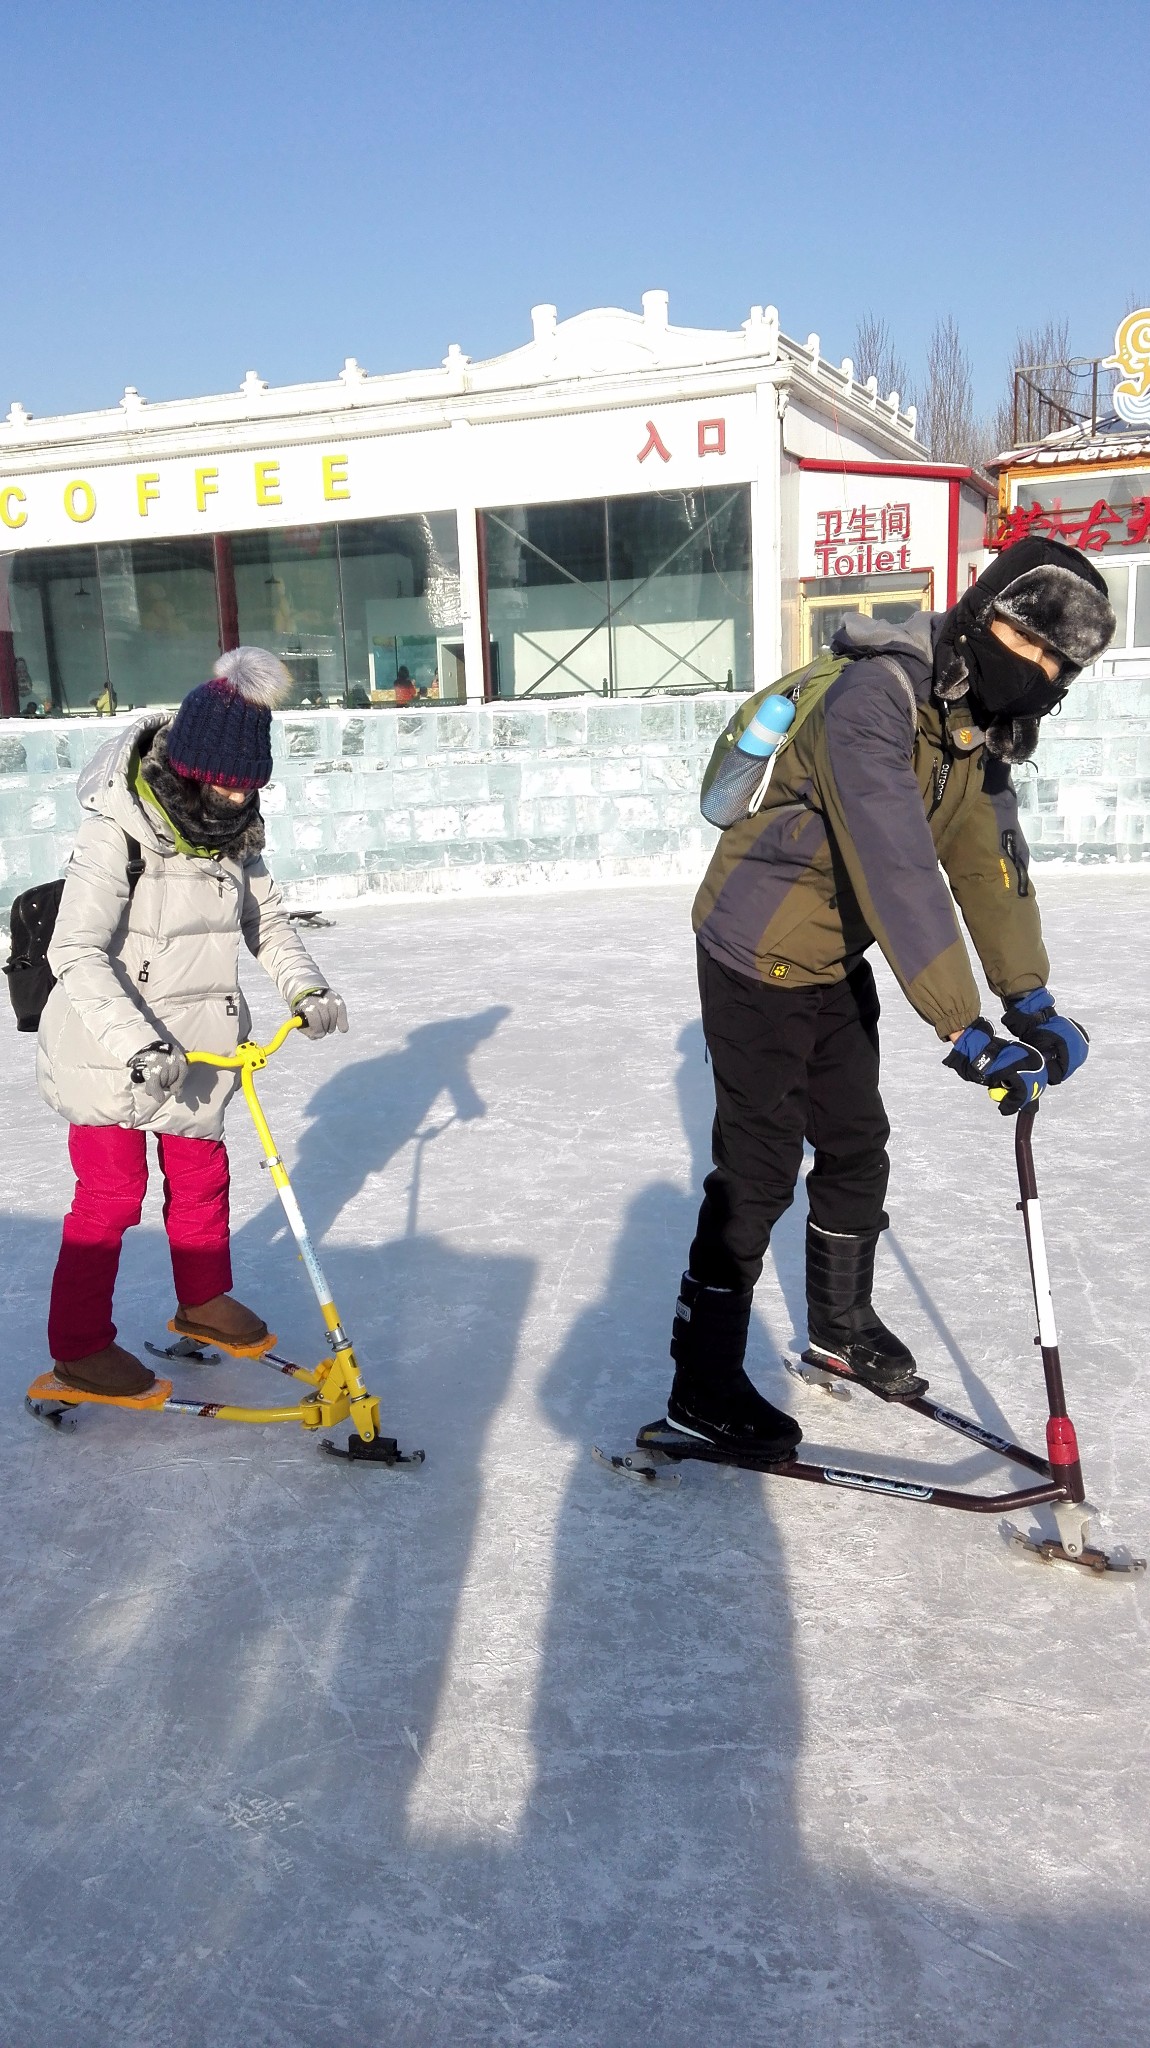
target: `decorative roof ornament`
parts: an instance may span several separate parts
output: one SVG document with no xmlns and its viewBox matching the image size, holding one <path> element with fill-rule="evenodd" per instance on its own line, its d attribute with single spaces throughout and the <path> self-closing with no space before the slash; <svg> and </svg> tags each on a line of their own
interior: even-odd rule
<svg viewBox="0 0 1150 2048">
<path fill-rule="evenodd" d="M 6 418 L 6 424 L 18 432 L 28 426 L 31 416 L 19 401 L 13 401 Z"/>
<path fill-rule="evenodd" d="M 240 388 L 242 395 L 249 399 L 254 399 L 263 395 L 268 389 L 267 381 L 261 378 L 256 370 L 250 368 L 246 373 Z"/>
<path fill-rule="evenodd" d="M 1101 365 L 1120 369 L 1124 374 L 1114 387 L 1112 399 L 1116 413 L 1124 422 L 1139 426 L 1150 426 L 1150 309 L 1143 308 L 1129 313 L 1119 324 L 1115 337 L 1115 353 Z"/>
</svg>

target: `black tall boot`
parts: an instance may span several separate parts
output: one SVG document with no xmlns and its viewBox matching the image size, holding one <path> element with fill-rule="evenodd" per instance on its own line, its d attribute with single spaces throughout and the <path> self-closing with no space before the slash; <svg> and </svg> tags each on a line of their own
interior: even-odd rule
<svg viewBox="0 0 1150 2048">
<path fill-rule="evenodd" d="M 802 1438 L 800 1425 L 761 1396 L 743 1370 L 753 1296 L 751 1291 L 737 1292 L 704 1286 L 688 1274 L 684 1274 L 676 1307 L 670 1350 L 676 1367 L 666 1418 L 677 1428 L 719 1446 L 782 1458 L 790 1455 Z"/>
<path fill-rule="evenodd" d="M 924 1392 L 929 1382 L 915 1374 L 915 1360 L 906 1346 L 884 1326 L 872 1307 L 874 1262 L 879 1232 L 835 1233 L 822 1230 L 808 1219 L 806 1237 L 806 1281 L 809 1338 L 808 1361 L 857 1380 L 877 1393 L 903 1398 Z"/>
</svg>

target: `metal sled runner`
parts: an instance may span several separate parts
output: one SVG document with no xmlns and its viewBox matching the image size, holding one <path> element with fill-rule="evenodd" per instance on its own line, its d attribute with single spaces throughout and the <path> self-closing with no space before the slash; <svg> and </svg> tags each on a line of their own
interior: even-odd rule
<svg viewBox="0 0 1150 2048">
<path fill-rule="evenodd" d="M 263 1069 L 302 1020 L 294 1016 L 285 1021 L 266 1046 L 244 1041 L 231 1056 L 193 1051 L 187 1055 L 189 1062 L 240 1071 L 242 1089 L 273 1181 L 317 1299 L 328 1337 L 329 1353 L 315 1368 L 303 1367 L 274 1351 L 275 1336 L 269 1337 L 260 1352 L 236 1350 L 235 1356 L 255 1357 L 284 1376 L 306 1383 L 313 1391 L 292 1405 L 247 1406 L 175 1396 L 171 1380 L 159 1379 L 142 1397 L 97 1396 L 67 1387 L 51 1373 L 41 1375 L 28 1390 L 26 1405 L 35 1416 L 58 1424 L 72 1409 L 87 1404 L 153 1412 L 173 1412 L 211 1420 L 253 1424 L 298 1422 L 307 1431 L 331 1428 L 349 1420 L 353 1428 L 345 1450 L 326 1440 L 323 1448 L 355 1461 L 389 1466 L 422 1463 L 423 1451 L 402 1455 L 395 1439 L 381 1435 L 379 1400 L 368 1392 L 311 1241 L 291 1183 L 255 1090 L 254 1073 Z M 185 1338 L 160 1356 L 205 1359 L 205 1348 Z"/>
<path fill-rule="evenodd" d="M 1039 1476 L 1040 1484 L 1005 1493 L 983 1494 L 794 1457 L 776 1459 L 720 1448 L 701 1439 L 691 1440 L 664 1419 L 639 1430 L 635 1451 L 619 1456 L 595 1450 L 595 1456 L 616 1471 L 654 1482 L 663 1466 L 695 1461 L 725 1465 L 815 1484 L 885 1495 L 977 1515 L 1008 1514 L 1025 1508 L 1051 1507 L 1060 1540 L 1030 1538 L 1011 1528 L 1010 1537 L 1047 1562 L 1065 1562 L 1096 1573 L 1145 1570 L 1145 1561 L 1120 1550 L 1106 1553 L 1087 1542 L 1090 1517 L 1075 1430 L 1067 1410 L 1031 1143 L 1036 1109 L 1020 1111 L 1015 1123 L 1015 1154 L 1028 1257 L 1048 1407 L 1045 1457 L 1002 1437 L 923 1394 L 908 1397 L 878 1396 L 889 1403 L 915 1412 Z M 799 1376 L 834 1393 L 851 1384 L 805 1355 Z"/>
</svg>

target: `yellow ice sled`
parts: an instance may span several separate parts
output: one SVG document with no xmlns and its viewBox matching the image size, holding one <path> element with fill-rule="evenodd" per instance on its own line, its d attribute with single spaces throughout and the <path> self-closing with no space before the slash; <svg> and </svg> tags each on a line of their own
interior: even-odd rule
<svg viewBox="0 0 1150 2048">
<path fill-rule="evenodd" d="M 314 1390 L 293 1404 L 248 1406 L 175 1396 L 170 1379 L 159 1379 L 144 1395 L 129 1398 L 94 1395 L 69 1387 L 50 1373 L 39 1376 L 28 1390 L 25 1404 L 35 1416 L 58 1425 L 71 1409 L 88 1404 L 156 1413 L 168 1411 L 219 1421 L 255 1424 L 298 1422 L 305 1430 L 329 1429 L 350 1421 L 351 1432 L 345 1448 L 326 1439 L 324 1448 L 354 1460 L 389 1465 L 422 1463 L 424 1452 L 401 1453 L 396 1439 L 381 1434 L 379 1401 L 367 1389 L 309 1235 L 291 1183 L 256 1092 L 254 1076 L 283 1045 L 302 1020 L 297 1015 L 285 1020 L 267 1046 L 244 1040 L 230 1056 L 192 1050 L 188 1061 L 239 1071 L 243 1091 L 273 1181 L 317 1299 L 328 1337 L 328 1354 L 315 1368 L 303 1367 L 271 1350 L 274 1336 L 258 1356 L 259 1361 Z M 203 1355 L 185 1340 L 182 1356 Z M 179 1358 L 182 1348 L 177 1344 L 166 1355 Z M 254 1356 L 250 1347 L 236 1356 Z"/>
</svg>

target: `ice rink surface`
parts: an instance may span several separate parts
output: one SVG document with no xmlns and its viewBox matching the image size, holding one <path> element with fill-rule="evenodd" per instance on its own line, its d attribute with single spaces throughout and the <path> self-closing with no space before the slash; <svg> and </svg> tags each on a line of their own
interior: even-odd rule
<svg viewBox="0 0 1150 2048">
<path fill-rule="evenodd" d="M 1010 1552 L 992 1521 L 696 1466 L 665 1491 L 614 1478 L 590 1459 L 594 1439 L 618 1449 L 664 1408 L 670 1319 L 708 1150 L 710 1091 L 695 1003 L 688 890 L 656 888 L 341 910 L 313 947 L 351 1011 L 352 1035 L 318 1047 L 293 1039 L 265 1078 L 262 1095 L 388 1426 L 428 1452 L 421 1471 L 360 1470 L 321 1455 L 303 1432 L 84 1410 L 74 1431 L 54 1433 L 22 1411 L 25 1381 L 46 1363 L 41 1320 L 68 1184 L 63 1127 L 34 1094 L 31 1041 L 10 1036 L 4 1068 L 2 1794 L 3 2048 L 452 2048 L 491 2042 L 557 2048 L 1001 2048 L 1136 2048 L 1150 2039 L 1147 1579 L 1091 1580 Z M 1089 1067 L 1043 1109 L 1034 1138 L 1069 1391 L 1104 1538 L 1150 1545 L 1146 1387 L 1150 873 L 1039 873 L 1057 995 L 1094 1033 Z M 940 1046 L 883 975 L 886 1090 L 895 1162 L 876 1298 L 942 1396 L 1040 1446 L 1044 1415 L 1008 1122 L 940 1065 Z M 802 1194 L 760 1286 L 750 1363 L 767 1394 L 801 1415 L 809 1447 L 922 1476 L 1022 1483 L 981 1453 L 861 1394 L 837 1404 L 787 1379 L 778 1361 L 802 1319 Z M 311 1363 L 319 1324 L 239 1103 L 230 1111 L 238 1291 Z M 121 1341 L 163 1340 L 171 1287 L 155 1188 L 122 1265 Z M 267 1368 L 232 1363 L 176 1368 L 177 1387 L 212 1398 L 283 1399 Z M 271 1027 L 277 1000 L 264 982 L 256 1021 Z"/>
</svg>

